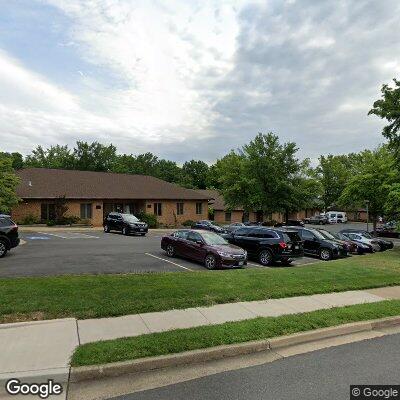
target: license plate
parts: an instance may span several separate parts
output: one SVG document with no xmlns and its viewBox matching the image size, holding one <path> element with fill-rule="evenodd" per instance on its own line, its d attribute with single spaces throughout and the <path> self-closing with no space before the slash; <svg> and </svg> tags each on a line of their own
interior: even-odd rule
<svg viewBox="0 0 400 400">
<path fill-rule="evenodd" d="M 299 249 L 299 246 L 297 245 L 296 244 L 294 248 L 297 250 Z"/>
<path fill-rule="evenodd" d="M 140 231 L 144 231 L 144 229 L 140 229 Z"/>
<path fill-rule="evenodd" d="M 244 265 L 244 261 L 239 261 L 238 264 L 239 266 L 243 266 Z"/>
</svg>

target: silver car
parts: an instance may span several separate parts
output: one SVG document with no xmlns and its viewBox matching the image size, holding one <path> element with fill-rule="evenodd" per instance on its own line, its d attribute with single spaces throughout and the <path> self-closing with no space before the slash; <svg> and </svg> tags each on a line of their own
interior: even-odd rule
<svg viewBox="0 0 400 400">
<path fill-rule="evenodd" d="M 364 243 L 370 245 L 375 252 L 382 250 L 378 242 L 371 237 L 368 237 L 362 233 L 358 232 L 342 232 L 343 235 L 354 241 Z"/>
</svg>

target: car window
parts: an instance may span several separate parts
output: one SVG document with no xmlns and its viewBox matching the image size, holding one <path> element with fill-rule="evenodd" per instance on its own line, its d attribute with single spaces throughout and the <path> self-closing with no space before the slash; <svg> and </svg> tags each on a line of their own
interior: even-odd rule
<svg viewBox="0 0 400 400">
<path fill-rule="evenodd" d="M 201 235 L 200 235 L 203 239 L 206 244 L 211 245 L 227 245 L 228 243 L 224 238 L 216 234 L 211 232 L 208 232 Z"/>
<path fill-rule="evenodd" d="M 131 214 L 123 214 L 123 217 L 124 221 L 129 222 L 131 222 L 136 223 L 134 222 L 139 222 L 139 219 L 133 215 Z"/>
<path fill-rule="evenodd" d="M 187 236 L 187 240 L 195 242 L 199 241 L 203 241 L 202 237 L 201 236 L 201 235 L 196 232 L 189 232 Z"/>
<path fill-rule="evenodd" d="M 343 215 L 342 214 L 338 214 L 337 217 L 339 218 L 343 218 Z"/>
<path fill-rule="evenodd" d="M 250 229 L 246 228 L 240 228 L 236 230 L 235 230 L 234 234 L 237 236 L 248 236 L 248 235 L 250 231 Z"/>
<path fill-rule="evenodd" d="M 2 227 L 14 225 L 13 221 L 10 218 L 2 217 L 0 219 L 0 226 L 2 226 Z"/>
<path fill-rule="evenodd" d="M 287 242 L 288 242 L 292 241 L 297 242 L 301 241 L 301 239 L 298 233 L 296 232 L 282 232 L 281 234 L 284 241 Z"/>
<path fill-rule="evenodd" d="M 258 234 L 259 236 L 257 237 L 266 238 L 277 238 L 278 236 L 274 231 L 268 230 L 260 229 Z"/>
<path fill-rule="evenodd" d="M 184 239 L 186 240 L 188 235 L 188 231 L 179 231 L 175 232 L 173 236 L 177 238 Z"/>
<path fill-rule="evenodd" d="M 316 236 L 313 233 L 307 230 L 303 230 L 301 233 L 302 238 L 305 239 L 312 239 Z"/>
</svg>

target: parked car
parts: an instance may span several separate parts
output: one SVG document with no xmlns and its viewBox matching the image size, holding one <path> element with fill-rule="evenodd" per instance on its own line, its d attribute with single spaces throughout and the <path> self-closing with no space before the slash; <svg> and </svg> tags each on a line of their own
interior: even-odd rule
<svg viewBox="0 0 400 400">
<path fill-rule="evenodd" d="M 290 219 L 284 222 L 278 223 L 277 224 L 276 222 L 275 227 L 290 226 L 304 226 L 304 222 L 301 220 L 296 220 Z"/>
<path fill-rule="evenodd" d="M 348 251 L 345 245 L 341 243 L 336 240 L 327 239 L 319 230 L 311 228 L 301 228 L 293 227 L 289 229 L 297 229 L 298 232 L 303 242 L 304 253 L 307 255 L 316 256 L 320 258 L 321 260 L 326 261 L 333 259 L 345 257 L 348 255 Z"/>
<path fill-rule="evenodd" d="M 4 257 L 10 249 L 17 247 L 19 245 L 20 241 L 18 233 L 18 227 L 16 223 L 14 223 L 9 215 L 0 214 L 0 258 Z"/>
<path fill-rule="evenodd" d="M 348 237 L 343 234 L 343 233 L 338 232 L 336 233 L 331 233 L 333 236 L 341 240 L 347 241 L 356 244 L 357 248 L 357 254 L 373 253 L 374 251 L 372 245 L 365 243 L 352 240 Z"/>
<path fill-rule="evenodd" d="M 370 246 L 352 241 L 344 235 L 335 233 L 329 232 L 323 229 L 318 229 L 318 231 L 322 233 L 327 239 L 331 240 L 335 240 L 344 245 L 347 249 L 348 253 L 355 254 L 364 254 L 368 250 Z"/>
<path fill-rule="evenodd" d="M 288 230 L 284 231 L 276 229 L 259 226 L 247 226 L 238 229 L 224 236 L 230 243 L 239 246 L 248 252 L 249 257 L 256 259 L 259 263 L 265 266 L 271 265 L 274 262 L 279 261 L 284 264 L 290 264 L 294 258 L 303 256 L 303 247 L 300 238 L 296 232 Z"/>
<path fill-rule="evenodd" d="M 194 229 L 199 230 L 206 230 L 211 231 L 217 233 L 222 233 L 226 232 L 225 229 L 224 229 L 218 225 L 213 221 L 207 220 L 202 220 L 193 224 L 191 228 Z"/>
<path fill-rule="evenodd" d="M 304 219 L 304 223 L 307 224 L 313 224 L 322 225 L 329 224 L 329 222 L 328 218 L 324 215 L 314 215 L 314 216 L 307 218 Z"/>
<path fill-rule="evenodd" d="M 377 236 L 381 237 L 396 238 L 400 238 L 400 231 L 397 230 L 397 225 L 398 227 L 399 222 L 393 220 L 385 223 L 380 226 L 377 227 L 376 232 L 374 232 Z"/>
<path fill-rule="evenodd" d="M 202 230 L 179 230 L 171 234 L 162 238 L 161 243 L 161 248 L 166 251 L 169 257 L 179 256 L 203 263 L 207 269 L 213 270 L 217 268 L 233 268 L 242 267 L 247 264 L 247 252 L 240 247 L 230 244 L 221 236 L 213 232 L 209 232 Z"/>
<path fill-rule="evenodd" d="M 128 214 L 115 212 L 110 212 L 105 218 L 103 222 L 104 232 L 108 233 L 113 230 L 117 231 L 121 231 L 124 235 L 137 234 L 145 236 L 148 231 L 148 226 L 146 222 L 141 221 L 136 217 L 132 214 Z"/>
<path fill-rule="evenodd" d="M 347 223 L 348 220 L 347 215 L 345 212 L 335 211 L 330 211 L 326 213 L 325 214 L 325 215 L 328 219 L 329 223 Z"/>
<path fill-rule="evenodd" d="M 390 249 L 392 249 L 394 245 L 392 241 L 391 241 L 376 237 L 373 237 L 369 232 L 362 230 L 347 229 L 349 230 L 343 230 L 340 232 L 349 237 L 350 239 L 373 245 L 375 251 L 384 251 Z"/>
<path fill-rule="evenodd" d="M 228 225 L 224 225 L 223 228 L 226 232 L 232 232 L 237 229 L 241 227 L 246 226 L 245 223 L 237 222 L 236 223 L 232 223 Z"/>
</svg>

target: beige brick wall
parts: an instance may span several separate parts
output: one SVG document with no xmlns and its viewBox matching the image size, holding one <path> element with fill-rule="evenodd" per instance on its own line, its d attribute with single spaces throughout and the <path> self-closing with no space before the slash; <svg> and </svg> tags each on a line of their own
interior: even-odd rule
<svg viewBox="0 0 400 400">
<path fill-rule="evenodd" d="M 31 215 L 32 215 L 38 219 L 40 219 L 41 213 L 41 202 L 39 201 L 21 201 L 17 206 L 12 209 L 11 215 L 13 220 L 17 222 L 17 223 L 22 221 L 25 218 Z"/>
<path fill-rule="evenodd" d="M 201 201 L 197 201 L 188 200 L 184 201 L 180 200 L 146 200 L 145 205 L 145 212 L 149 214 L 154 214 L 154 203 L 162 203 L 162 215 L 157 217 L 159 223 L 170 225 L 179 225 L 188 220 L 196 221 L 204 219 L 208 219 L 208 204 L 207 200 Z M 183 215 L 177 215 L 177 202 L 183 202 L 184 206 Z M 202 214 L 196 214 L 196 202 L 202 202 Z"/>
</svg>

